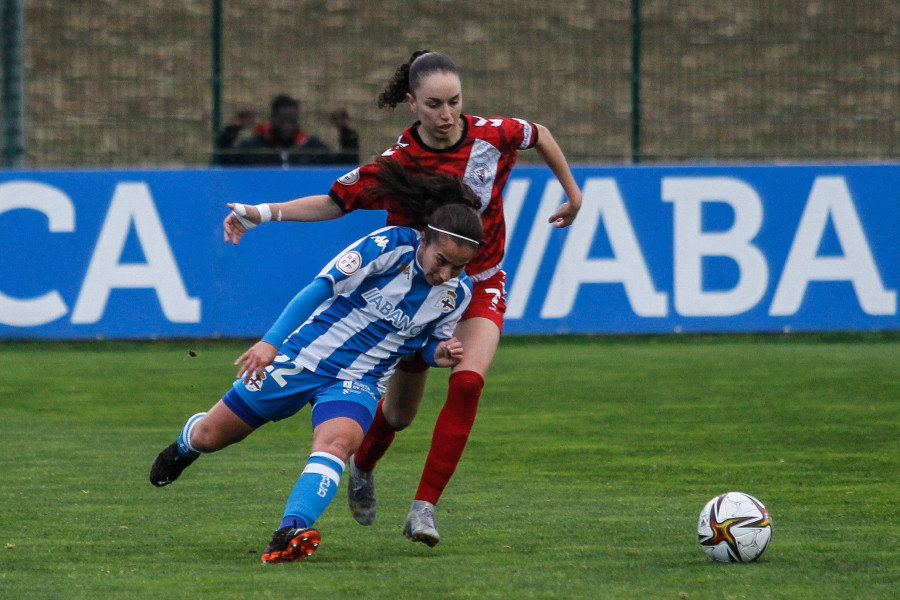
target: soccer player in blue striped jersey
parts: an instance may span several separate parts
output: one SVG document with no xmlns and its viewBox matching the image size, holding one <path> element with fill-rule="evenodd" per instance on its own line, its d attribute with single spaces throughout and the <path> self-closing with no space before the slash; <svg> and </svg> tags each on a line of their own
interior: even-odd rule
<svg viewBox="0 0 900 600">
<path fill-rule="evenodd" d="M 312 407 L 313 440 L 310 457 L 286 503 L 282 521 L 261 557 L 262 562 L 281 562 L 305 559 L 317 549 L 321 536 L 312 526 L 334 497 L 347 460 L 363 441 L 388 379 L 401 359 L 420 350 L 426 361 L 434 367 L 454 367 L 463 357 L 463 347 L 452 333 L 469 304 L 473 287 L 463 270 L 476 251 L 484 233 L 480 219 L 473 207 L 478 201 L 461 180 L 443 175 L 430 179 L 416 178 L 416 186 L 405 191 L 422 196 L 422 189 L 439 190 L 446 203 L 432 213 L 422 231 L 406 227 L 385 227 L 350 245 L 333 260 L 288 305 L 265 336 L 234 363 L 241 366 L 232 388 L 207 412 L 190 417 L 175 442 L 159 454 L 151 467 L 150 482 L 159 487 L 172 483 L 200 454 L 214 452 L 241 440 L 263 424 L 292 416 L 309 403 Z M 395 170 L 385 177 L 408 176 Z"/>
</svg>

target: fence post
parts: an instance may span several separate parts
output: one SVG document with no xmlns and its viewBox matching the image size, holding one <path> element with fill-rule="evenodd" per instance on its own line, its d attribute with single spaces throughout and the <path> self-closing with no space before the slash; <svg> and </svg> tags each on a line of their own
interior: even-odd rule
<svg viewBox="0 0 900 600">
<path fill-rule="evenodd" d="M 221 0 L 212 0 L 212 29 L 211 33 L 212 49 L 212 71 L 211 75 L 212 97 L 212 164 L 220 165 L 219 149 L 217 143 L 218 134 L 221 128 L 221 64 L 222 50 L 221 46 L 222 32 L 222 5 Z"/>
<path fill-rule="evenodd" d="M 5 167 L 24 167 L 25 143 L 25 101 L 24 78 L 24 0 L 3 0 L 0 47 L 2 45 L 2 115 L 3 163 Z"/>
<path fill-rule="evenodd" d="M 641 78 L 640 56 L 641 48 L 641 9 L 640 0 L 632 0 L 631 4 L 632 12 L 631 18 L 632 40 L 631 102 L 631 117 L 632 121 L 631 142 L 631 163 L 639 163 L 641 159 L 640 138 L 641 117 L 640 106 Z"/>
</svg>

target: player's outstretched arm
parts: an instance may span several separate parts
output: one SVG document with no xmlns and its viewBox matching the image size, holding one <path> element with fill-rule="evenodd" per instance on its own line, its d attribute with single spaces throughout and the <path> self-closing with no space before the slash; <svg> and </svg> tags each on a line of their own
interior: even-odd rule
<svg viewBox="0 0 900 600">
<path fill-rule="evenodd" d="M 284 203 L 267 203 L 256 205 L 247 205 L 236 203 L 227 203 L 228 207 L 231 211 L 223 221 L 224 235 L 224 240 L 236 245 L 248 230 L 260 224 L 275 220 L 308 222 L 329 220 L 339 218 L 344 214 L 340 207 L 327 195 L 313 195 L 295 199 Z"/>
<path fill-rule="evenodd" d="M 576 183 L 564 154 L 548 129 L 544 125 L 536 124 L 538 131 L 538 142 L 535 148 L 544 161 L 554 174 L 562 186 L 568 200 L 550 217 L 548 222 L 559 228 L 570 226 L 580 210 L 582 202 L 582 194 Z"/>
</svg>

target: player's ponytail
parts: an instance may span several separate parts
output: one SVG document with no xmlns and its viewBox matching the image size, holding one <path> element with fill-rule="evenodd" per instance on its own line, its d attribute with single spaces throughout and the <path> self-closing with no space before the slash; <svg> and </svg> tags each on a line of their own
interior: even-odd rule
<svg viewBox="0 0 900 600">
<path fill-rule="evenodd" d="M 386 157 L 378 157 L 374 163 L 379 168 L 375 171 L 376 185 L 370 186 L 361 192 L 361 198 L 382 205 L 402 205 L 401 211 L 411 219 L 410 226 L 420 229 L 429 223 L 428 218 L 441 206 L 447 204 L 461 204 L 477 211 L 481 208 L 481 200 L 459 177 L 427 170 L 420 165 L 414 170 L 408 169 L 396 160 Z"/>
<path fill-rule="evenodd" d="M 393 108 L 406 101 L 407 93 L 414 95 L 424 77 L 435 72 L 441 72 L 458 74 L 456 66 L 446 54 L 424 50 L 420 50 L 413 53 L 407 62 L 400 66 L 386 85 L 384 90 L 379 96 L 376 102 L 377 108 Z"/>
</svg>

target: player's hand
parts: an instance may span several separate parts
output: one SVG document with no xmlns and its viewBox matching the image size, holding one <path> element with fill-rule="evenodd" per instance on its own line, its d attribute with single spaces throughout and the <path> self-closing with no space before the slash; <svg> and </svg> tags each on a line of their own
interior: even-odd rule
<svg viewBox="0 0 900 600">
<path fill-rule="evenodd" d="M 226 217 L 223 222 L 224 232 L 224 241 L 237 245 L 242 237 L 250 228 L 254 227 L 260 223 L 260 214 L 257 208 L 251 205 L 240 205 L 236 203 L 228 203 L 227 206 L 231 211 Z M 238 215 L 235 208 L 239 206 L 242 206 L 245 213 L 244 215 Z M 250 226 L 244 223 L 249 222 Z"/>
<path fill-rule="evenodd" d="M 567 227 L 572 224 L 580 209 L 580 203 L 577 207 L 571 202 L 565 202 L 560 207 L 549 219 L 548 222 L 554 225 L 554 227 L 561 228 Z"/>
<path fill-rule="evenodd" d="M 234 365 L 241 365 L 236 377 L 243 378 L 245 384 L 250 382 L 251 379 L 263 380 L 265 376 L 265 367 L 271 365 L 278 353 L 278 348 L 266 342 L 260 341 L 251 347 L 245 352 L 235 361 Z"/>
<path fill-rule="evenodd" d="M 463 359 L 463 345 L 457 338 L 452 337 L 447 340 L 440 342 L 435 351 L 434 358 L 435 364 L 439 367 L 452 367 L 457 365 Z"/>
</svg>

